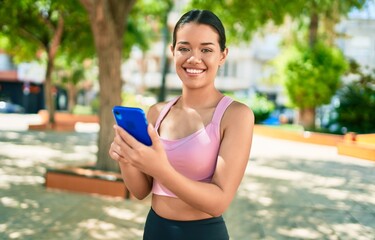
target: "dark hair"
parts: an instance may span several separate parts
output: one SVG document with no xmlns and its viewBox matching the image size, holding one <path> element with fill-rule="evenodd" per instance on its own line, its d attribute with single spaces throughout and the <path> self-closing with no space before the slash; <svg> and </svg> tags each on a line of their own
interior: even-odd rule
<svg viewBox="0 0 375 240">
<path fill-rule="evenodd" d="M 217 32 L 219 36 L 219 43 L 221 51 L 224 51 L 226 47 L 226 39 L 225 30 L 223 25 L 220 19 L 212 12 L 208 10 L 189 10 L 191 11 L 187 12 L 183 15 L 181 17 L 176 24 L 173 33 L 173 39 L 172 43 L 173 49 L 175 48 L 176 44 L 176 36 L 178 29 L 182 27 L 184 24 L 192 22 L 200 24 L 203 24 L 208 25 L 214 28 Z"/>
</svg>

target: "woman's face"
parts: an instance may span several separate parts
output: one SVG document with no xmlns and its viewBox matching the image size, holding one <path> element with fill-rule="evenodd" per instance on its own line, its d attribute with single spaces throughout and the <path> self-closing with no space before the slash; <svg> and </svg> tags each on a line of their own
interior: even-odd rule
<svg viewBox="0 0 375 240">
<path fill-rule="evenodd" d="M 219 66 L 224 64 L 227 53 L 227 49 L 223 52 L 221 52 L 219 42 L 219 35 L 211 26 L 203 24 L 192 23 L 188 23 L 179 28 L 176 34 L 176 44 L 175 48 L 171 47 L 174 58 L 176 71 L 185 86 L 192 88 L 199 88 L 211 84 L 213 85 Z"/>
</svg>

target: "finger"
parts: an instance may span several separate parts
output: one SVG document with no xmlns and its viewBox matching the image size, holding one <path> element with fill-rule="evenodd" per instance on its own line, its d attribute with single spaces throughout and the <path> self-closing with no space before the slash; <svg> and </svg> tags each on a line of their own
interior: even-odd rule
<svg viewBox="0 0 375 240">
<path fill-rule="evenodd" d="M 116 161 L 120 161 L 121 157 L 120 155 L 115 152 L 109 152 L 110 157 L 114 160 Z"/>
<path fill-rule="evenodd" d="M 123 157 L 122 158 L 126 159 L 126 162 L 129 162 L 130 160 L 134 160 L 139 152 L 138 150 L 142 149 L 140 147 L 144 146 L 143 144 L 139 142 L 135 139 L 132 136 L 125 131 L 119 127 L 115 129 L 118 132 L 114 140 L 115 146 L 114 148 L 119 155 Z M 130 145 L 129 140 L 127 143 L 126 139 L 126 135 L 129 135 L 131 139 L 132 137 L 134 141 L 133 145 Z M 123 134 L 120 133 L 123 132 Z"/>
<path fill-rule="evenodd" d="M 129 154 L 131 153 L 132 149 L 120 136 L 116 136 L 113 143 L 113 151 L 117 153 L 121 157 L 127 159 L 129 159 Z"/>
<path fill-rule="evenodd" d="M 122 128 L 116 125 L 115 128 L 116 132 L 121 138 L 124 142 L 132 148 L 135 148 L 141 145 L 141 143 L 137 140 L 125 130 Z"/>
<path fill-rule="evenodd" d="M 112 142 L 112 144 L 111 144 L 109 152 L 110 156 L 115 155 L 120 157 L 124 157 L 123 156 L 121 153 L 121 148 L 116 142 Z"/>
<path fill-rule="evenodd" d="M 122 137 L 118 134 L 117 133 L 111 145 L 111 148 L 121 156 L 125 158 L 127 158 L 128 157 L 128 153 L 133 149 L 121 138 Z"/>
<path fill-rule="evenodd" d="M 110 148 L 109 150 L 109 154 L 111 158 L 117 161 L 119 161 L 119 160 L 121 157 L 117 151 L 115 150 L 116 148 L 114 143 L 112 143 Z"/>
<path fill-rule="evenodd" d="M 119 146 L 123 146 L 121 145 L 126 144 L 122 137 L 118 134 L 116 134 L 114 138 L 113 142 Z"/>
<path fill-rule="evenodd" d="M 125 163 L 129 163 L 126 153 L 123 153 L 121 150 L 120 146 L 113 142 L 111 145 L 109 152 L 110 157 L 114 160 L 118 162 Z"/>
</svg>

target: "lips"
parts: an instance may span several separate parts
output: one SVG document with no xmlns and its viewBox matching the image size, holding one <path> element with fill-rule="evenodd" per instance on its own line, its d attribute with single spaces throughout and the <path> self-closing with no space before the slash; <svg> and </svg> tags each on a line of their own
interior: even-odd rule
<svg viewBox="0 0 375 240">
<path fill-rule="evenodd" d="M 193 74 L 199 74 L 204 72 L 206 70 L 200 69 L 195 69 L 187 68 L 184 70 L 188 73 Z"/>
</svg>

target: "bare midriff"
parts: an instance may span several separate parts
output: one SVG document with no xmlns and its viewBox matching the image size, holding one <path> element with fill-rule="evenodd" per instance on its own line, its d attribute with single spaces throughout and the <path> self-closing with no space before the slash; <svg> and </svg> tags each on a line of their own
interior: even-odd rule
<svg viewBox="0 0 375 240">
<path fill-rule="evenodd" d="M 152 207 L 155 212 L 160 216 L 167 219 L 176 220 L 188 221 L 189 220 L 199 220 L 203 219 L 212 218 L 212 216 L 206 213 L 196 209 L 186 203 L 178 198 L 164 196 L 153 194 L 152 199 Z"/>
</svg>

